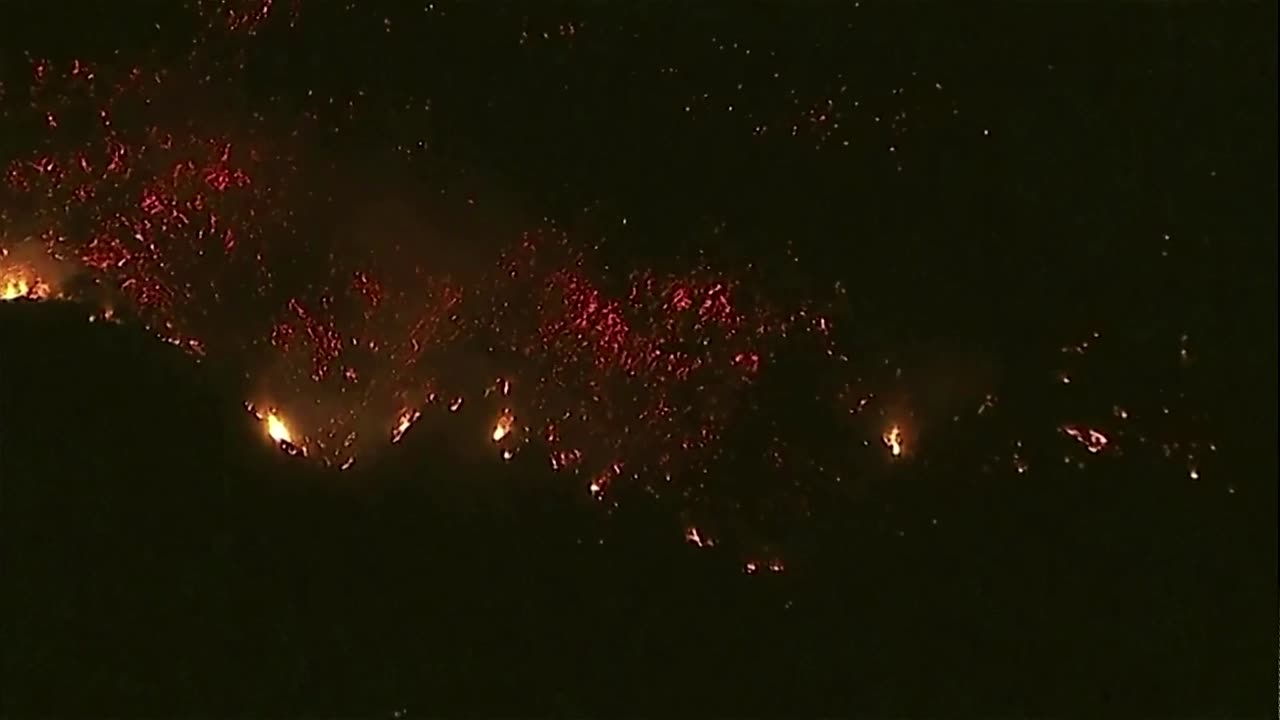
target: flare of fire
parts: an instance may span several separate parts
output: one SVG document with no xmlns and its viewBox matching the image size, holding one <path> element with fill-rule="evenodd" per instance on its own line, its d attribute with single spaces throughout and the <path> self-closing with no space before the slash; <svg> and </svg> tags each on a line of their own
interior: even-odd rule
<svg viewBox="0 0 1280 720">
<path fill-rule="evenodd" d="M 268 435 L 277 442 L 283 442 L 294 444 L 292 434 L 287 425 L 273 410 L 266 415 L 265 420 L 267 427 Z"/>
<path fill-rule="evenodd" d="M 421 411 L 409 411 L 407 410 L 402 413 L 397 422 L 397 424 L 392 433 L 391 440 L 392 444 L 400 442 L 403 436 L 412 425 L 416 421 L 421 417 Z"/>
<path fill-rule="evenodd" d="M 0 276 L 0 301 L 7 301 L 21 298 L 40 299 L 47 298 L 51 292 L 48 285 L 20 269 L 5 270 Z"/>
<path fill-rule="evenodd" d="M 895 425 L 890 428 L 882 437 L 885 446 L 889 448 L 890 452 L 893 457 L 900 457 L 903 451 L 902 433 L 899 427 Z"/>
<path fill-rule="evenodd" d="M 497 421 L 491 435 L 493 442 L 499 442 L 508 435 L 512 430 L 515 418 L 510 412 L 504 410 L 502 414 Z"/>
</svg>

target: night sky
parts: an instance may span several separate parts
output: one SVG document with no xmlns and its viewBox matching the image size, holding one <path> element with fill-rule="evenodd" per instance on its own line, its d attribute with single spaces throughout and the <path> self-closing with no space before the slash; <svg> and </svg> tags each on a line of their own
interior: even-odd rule
<svg viewBox="0 0 1280 720">
<path fill-rule="evenodd" d="M 11 717 L 825 716 L 1260 717 L 1274 714 L 1270 685 L 1277 666 L 1276 8 L 1264 3 L 974 3 L 286 0 L 8 2 L 0 13 L 0 519 L 3 541 L 0 715 Z"/>
</svg>

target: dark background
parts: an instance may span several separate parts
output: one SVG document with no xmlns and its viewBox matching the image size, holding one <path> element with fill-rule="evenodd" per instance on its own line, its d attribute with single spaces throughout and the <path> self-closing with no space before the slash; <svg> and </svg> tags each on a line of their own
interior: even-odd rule
<svg viewBox="0 0 1280 720">
<path fill-rule="evenodd" d="M 755 266 L 759 286 L 783 296 L 842 282 L 856 350 L 940 361 L 977 347 L 997 367 L 1010 430 L 1055 423 L 1063 405 L 1048 377 L 1060 347 L 1095 330 L 1115 340 L 1088 393 L 1181 401 L 1177 432 L 1223 446 L 1205 483 L 1136 451 L 1081 470 L 1049 463 L 1029 476 L 991 475 L 962 433 L 932 449 L 933 463 L 903 467 L 815 514 L 789 550 L 787 573 L 745 576 L 735 555 L 684 546 L 679 517 L 639 501 L 605 516 L 546 472 L 489 467 L 462 456 L 446 433 L 422 433 L 362 471 L 356 484 L 275 453 L 238 407 L 239 379 L 213 364 L 198 365 L 132 326 L 87 326 L 78 307 L 21 303 L 0 307 L 0 471 L 4 566 L 2 713 L 7 716 L 132 715 L 646 714 L 831 715 L 1266 716 L 1275 666 L 1276 14 L 1264 4 L 929 5 L 855 8 L 849 3 L 433 3 L 285 3 L 251 35 L 217 26 L 220 5 L 136 2 L 109 11 L 96 5 L 15 3 L 0 16 L 5 100 L 27 79 L 31 57 L 164 67 L 198 54 L 230 80 L 165 111 L 302 128 L 297 151 L 320 191 L 297 207 L 319 229 L 347 211 L 382 197 L 441 205 L 437 229 L 498 237 L 548 217 L 623 265 L 679 267 L 697 256 Z M 789 131 L 806 108 L 846 86 L 841 129 Z M 2 160 L 24 155 L 37 133 L 16 119 L 0 129 Z M 1195 368 L 1174 363 L 1182 334 L 1194 339 Z M 438 196 L 478 198 L 483 219 Z"/>
</svg>

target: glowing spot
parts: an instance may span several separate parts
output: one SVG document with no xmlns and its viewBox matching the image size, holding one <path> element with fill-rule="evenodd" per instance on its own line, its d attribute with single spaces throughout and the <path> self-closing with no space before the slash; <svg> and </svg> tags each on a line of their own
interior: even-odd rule
<svg viewBox="0 0 1280 720">
<path fill-rule="evenodd" d="M 23 267 L 14 267 L 6 270 L 0 270 L 0 301 L 7 301 L 21 298 L 34 299 L 44 299 L 50 296 L 51 291 L 49 286 Z"/>
<path fill-rule="evenodd" d="M 492 432 L 491 437 L 494 442 L 499 442 L 511 433 L 515 418 L 508 410 L 504 410 L 502 414 L 498 419 Z"/>
<path fill-rule="evenodd" d="M 685 537 L 687 542 L 698 547 L 714 547 L 715 543 L 713 539 L 708 537 L 704 538 L 700 532 L 696 527 L 691 527 L 686 530 Z"/>
<path fill-rule="evenodd" d="M 1063 432 L 1074 439 L 1083 444 L 1090 453 L 1095 454 L 1102 452 L 1109 445 L 1109 440 L 1105 435 L 1098 431 L 1087 428 L 1083 429 L 1068 425 L 1062 427 Z"/>
<path fill-rule="evenodd" d="M 265 418 L 268 435 L 276 442 L 294 443 L 292 434 L 287 425 L 274 411 L 270 411 Z"/>
<path fill-rule="evenodd" d="M 395 427 L 392 432 L 391 439 L 392 444 L 400 442 L 404 435 L 414 422 L 420 418 L 421 414 L 419 411 L 412 411 L 406 410 L 400 416 Z"/>
<path fill-rule="evenodd" d="M 901 430 L 898 426 L 894 425 L 883 435 L 882 439 L 884 444 L 890 451 L 892 457 L 901 457 L 903 450 L 903 440 Z"/>
</svg>

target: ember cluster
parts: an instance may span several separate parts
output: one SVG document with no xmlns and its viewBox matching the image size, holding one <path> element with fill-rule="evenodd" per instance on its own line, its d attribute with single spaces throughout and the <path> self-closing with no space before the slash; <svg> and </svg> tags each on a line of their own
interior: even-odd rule
<svg viewBox="0 0 1280 720">
<path fill-rule="evenodd" d="M 689 544 L 712 548 L 721 534 L 775 539 L 810 518 L 821 498 L 849 498 L 904 465 L 930 462 L 932 443 L 951 447 L 964 436 L 963 461 L 988 474 L 1031 475 L 1047 462 L 1080 468 L 1125 453 L 1150 453 L 1168 465 L 1171 477 L 1208 482 L 1221 440 L 1200 432 L 1207 424 L 1194 399 L 1177 388 L 1157 398 L 1071 396 L 1115 365 L 1088 363 L 1112 338 L 1098 330 L 1062 339 L 1062 353 L 1021 369 L 1033 382 L 1003 383 L 994 357 L 938 367 L 861 340 L 859 288 L 827 280 L 820 261 L 787 251 L 685 254 L 667 262 L 622 261 L 595 230 L 575 229 L 572 217 L 525 218 L 493 239 L 481 224 L 413 228 L 369 241 L 376 222 L 356 233 L 320 233 L 309 215 L 345 199 L 327 193 L 356 164 L 324 150 L 373 109 L 364 93 L 306 92 L 298 115 L 237 105 L 235 88 L 258 45 L 303 29 L 309 7 L 298 2 L 200 0 L 192 9 L 200 30 L 180 52 L 181 62 L 154 66 L 31 57 L 21 83 L 3 86 L 4 120 L 26 129 L 27 144 L 6 165 L 0 208 L 0 292 L 5 300 L 67 298 L 98 305 L 92 318 L 128 316 L 202 360 L 234 368 L 246 378 L 245 405 L 266 440 L 337 472 L 412 439 L 417 423 L 454 427 L 464 452 L 513 467 L 530 457 L 612 512 L 629 493 L 668 503 L 685 522 Z M 911 72 L 889 98 L 859 99 L 854 79 L 784 90 L 787 101 L 765 107 L 708 92 L 686 96 L 669 119 L 686 125 L 719 114 L 747 140 L 797 139 L 805 152 L 838 152 L 860 142 L 882 144 L 890 172 L 903 172 L 912 116 L 953 117 L 959 106 L 940 83 Z M 568 53 L 593 27 L 569 21 L 544 26 L 526 21 L 513 43 Z M 711 38 L 706 53 L 741 66 L 747 79 L 783 83 L 768 61 L 731 39 Z M 402 160 L 446 141 L 425 124 L 384 140 L 382 150 Z M 1180 332 L 1165 357 L 1177 373 L 1195 371 L 1196 340 Z M 1022 402 L 1008 392 L 1058 393 L 1030 424 L 1014 418 Z M 382 111 L 406 123 L 429 114 L 430 99 L 402 98 Z M 783 562 L 770 552 L 745 561 L 746 573 L 782 572 Z M 732 246 L 741 239 L 714 226 L 693 242 Z M 481 215 L 491 205 L 481 193 L 447 199 Z M 799 291 L 778 289 L 784 271 L 805 276 Z M 392 34 L 400 24 L 391 12 L 377 22 Z M 680 71 L 660 61 L 663 76 Z"/>
</svg>

